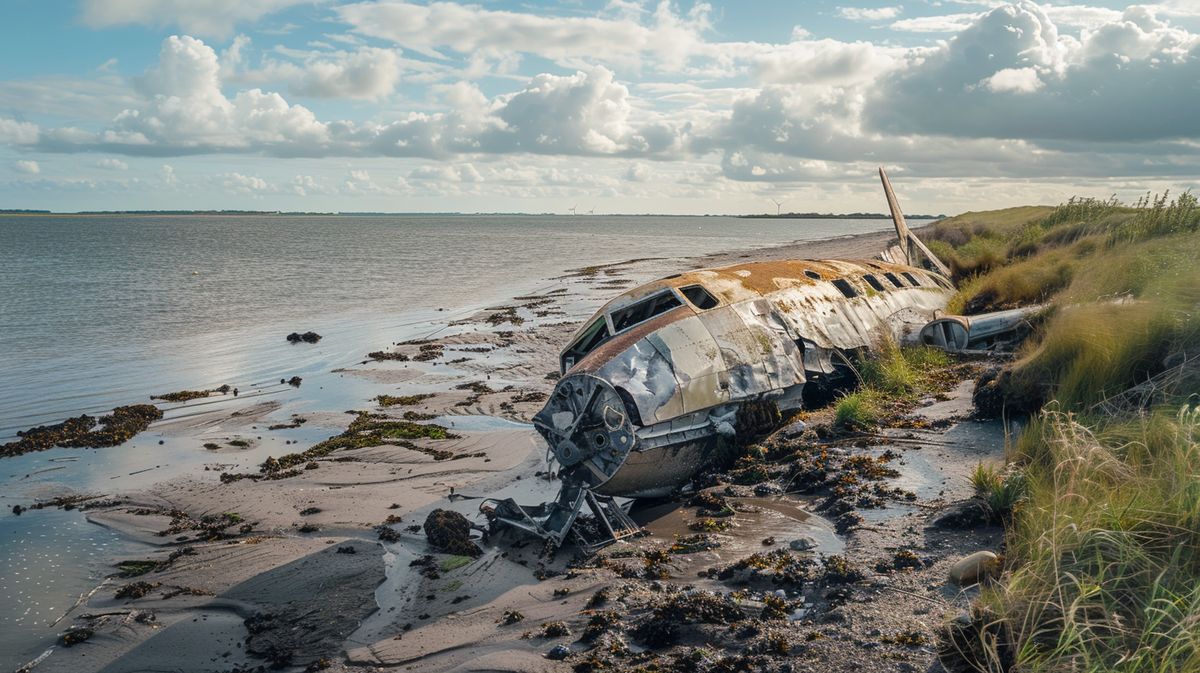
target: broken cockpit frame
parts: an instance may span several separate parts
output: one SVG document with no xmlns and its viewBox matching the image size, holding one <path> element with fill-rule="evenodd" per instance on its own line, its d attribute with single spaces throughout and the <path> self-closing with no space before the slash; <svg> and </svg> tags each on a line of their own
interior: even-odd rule
<svg viewBox="0 0 1200 673">
<path fill-rule="evenodd" d="M 494 526 L 522 530 L 559 546 L 572 534 L 588 549 L 636 534 L 638 528 L 614 498 L 664 497 L 716 460 L 724 446 L 738 439 L 739 430 L 762 425 L 756 417 L 765 404 L 784 412 L 801 408 L 805 384 L 841 376 L 850 355 L 872 350 L 881 340 L 918 344 L 922 328 L 940 316 L 955 288 L 943 274 L 911 264 L 919 250 L 939 272 L 946 269 L 906 226 L 885 173 L 880 173 L 901 243 L 889 254 L 890 260 L 775 260 L 696 270 L 653 281 L 615 297 L 583 325 L 560 354 L 561 379 L 533 423 L 548 445 L 548 461 L 559 463 L 560 493 L 556 501 L 527 508 L 510 499 L 486 501 L 480 506 Z"/>
</svg>

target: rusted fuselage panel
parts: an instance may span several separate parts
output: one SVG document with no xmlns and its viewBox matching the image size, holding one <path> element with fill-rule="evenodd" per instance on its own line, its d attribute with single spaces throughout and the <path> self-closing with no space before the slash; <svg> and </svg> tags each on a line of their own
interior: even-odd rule
<svg viewBox="0 0 1200 673">
<path fill-rule="evenodd" d="M 647 425 L 733 401 L 752 398 L 805 382 L 805 371 L 829 372 L 830 352 L 869 348 L 886 337 L 901 343 L 915 343 L 920 329 L 944 307 L 952 291 L 945 280 L 922 270 L 882 262 L 788 260 L 752 263 L 692 272 L 652 282 L 622 294 L 597 312 L 600 317 L 659 292 L 700 285 L 720 301 L 716 307 L 701 311 L 686 300 L 680 306 L 609 338 L 563 374 L 590 373 L 626 391 L 634 399 L 641 422 Z M 848 298 L 833 281 L 845 282 L 856 296 Z M 867 279 L 868 275 L 884 289 L 878 291 Z"/>
<path fill-rule="evenodd" d="M 720 438 L 734 438 L 738 410 L 744 403 L 772 398 L 784 409 L 799 407 L 801 390 L 810 375 L 833 372 L 835 354 L 870 348 L 884 339 L 914 344 L 920 331 L 943 308 L 954 290 L 944 278 L 917 268 L 883 262 L 828 260 L 784 260 L 749 263 L 684 273 L 637 287 L 613 299 L 585 324 L 562 353 L 563 378 L 535 422 L 566 471 L 585 479 L 594 492 L 609 495 L 648 496 L 665 494 L 688 479 L 705 464 Z M 666 309 L 623 330 L 613 316 L 656 301 Z M 608 335 L 573 363 L 566 354 L 579 355 L 578 344 L 599 319 L 606 321 Z M 709 300 L 698 306 L 690 291 L 700 287 Z"/>
</svg>

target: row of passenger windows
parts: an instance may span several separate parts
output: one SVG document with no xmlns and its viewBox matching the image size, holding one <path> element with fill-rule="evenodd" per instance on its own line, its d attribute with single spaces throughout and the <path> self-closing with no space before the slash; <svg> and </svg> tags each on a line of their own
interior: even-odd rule
<svg viewBox="0 0 1200 673">
<path fill-rule="evenodd" d="M 635 326 L 682 305 L 676 294 L 668 290 L 654 295 L 614 311 L 610 315 L 614 332 L 610 333 L 608 323 L 602 315 L 590 325 L 581 336 L 564 354 L 564 371 L 612 336 Z M 863 280 L 877 292 L 903 288 L 907 286 L 918 287 L 922 285 L 921 281 L 909 271 L 898 274 L 886 272 L 881 275 L 890 287 L 873 274 L 865 274 Z M 679 292 L 697 309 L 706 310 L 718 306 L 720 301 L 700 285 L 692 285 L 679 288 Z M 856 288 L 843 278 L 835 278 L 830 281 L 846 298 L 854 298 L 860 295 Z M 825 280 L 821 274 L 812 270 L 804 270 L 805 276 L 815 280 Z M 935 275 L 934 282 L 945 286 Z"/>
<path fill-rule="evenodd" d="M 920 280 L 910 272 L 902 272 L 898 275 L 891 272 L 886 272 L 881 275 L 887 281 L 887 285 L 877 276 L 873 274 L 864 274 L 863 279 L 871 288 L 878 292 L 884 292 L 890 289 L 899 289 L 907 286 L 918 287 L 922 284 Z M 831 281 L 834 286 L 847 298 L 855 298 L 860 294 L 853 285 L 844 279 L 838 278 Z M 807 276 L 819 278 L 819 274 L 806 271 Z M 940 285 L 945 286 L 934 276 L 934 281 Z"/>
</svg>

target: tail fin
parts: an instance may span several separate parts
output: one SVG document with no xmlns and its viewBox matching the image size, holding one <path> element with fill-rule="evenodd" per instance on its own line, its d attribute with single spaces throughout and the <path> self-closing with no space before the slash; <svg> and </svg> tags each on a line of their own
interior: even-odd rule
<svg viewBox="0 0 1200 673">
<path fill-rule="evenodd" d="M 947 277 L 951 275 L 949 268 L 909 229 L 888 177 L 883 167 L 879 167 L 879 173 L 899 240 L 899 254 L 902 258 L 902 262 L 911 266 L 917 266 L 913 249 L 914 247 L 922 253 L 937 270 Z"/>
</svg>

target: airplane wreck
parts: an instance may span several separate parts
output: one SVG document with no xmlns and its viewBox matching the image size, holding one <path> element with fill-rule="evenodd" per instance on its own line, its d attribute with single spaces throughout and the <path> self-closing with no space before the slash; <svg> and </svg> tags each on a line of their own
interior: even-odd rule
<svg viewBox="0 0 1200 673">
<path fill-rule="evenodd" d="M 927 327 L 944 317 L 944 308 L 955 290 L 946 267 L 908 228 L 883 168 L 879 170 L 899 240 L 877 260 L 787 260 L 752 262 L 675 274 L 627 291 L 608 302 L 577 331 L 560 354 L 561 377 L 543 409 L 533 418 L 535 428 L 548 444 L 548 461 L 558 463 L 562 489 L 554 502 L 525 507 L 512 500 L 485 499 L 480 508 L 498 528 L 516 528 L 560 546 L 572 531 L 586 549 L 638 534 L 639 528 L 614 498 L 664 497 L 690 480 L 719 454 L 720 446 L 738 439 L 738 428 L 753 427 L 766 403 L 785 413 L 801 408 L 805 386 L 834 384 L 854 374 L 852 362 L 885 339 L 904 345 L 931 342 L 936 334 L 959 336 L 952 326 L 940 331 Z M 586 505 L 592 516 L 579 518 Z M 922 256 L 931 268 L 916 265 Z"/>
</svg>

